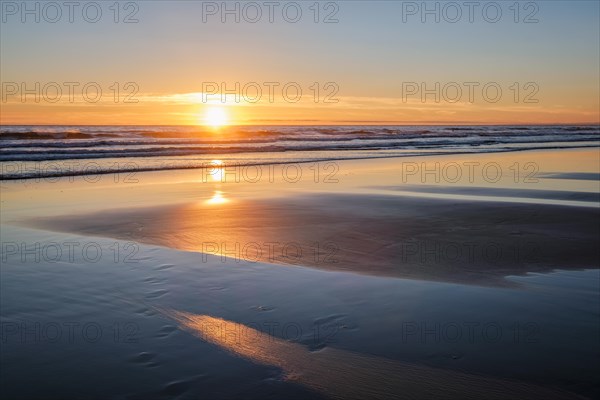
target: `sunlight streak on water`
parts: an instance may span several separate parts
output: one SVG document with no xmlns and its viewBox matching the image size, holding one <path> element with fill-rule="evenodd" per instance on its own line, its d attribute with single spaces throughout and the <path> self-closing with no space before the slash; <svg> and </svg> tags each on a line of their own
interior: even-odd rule
<svg viewBox="0 0 600 400">
<path fill-rule="evenodd" d="M 201 315 L 178 311 L 161 310 L 161 313 L 178 322 L 180 328 L 189 332 L 205 341 L 216 345 L 238 356 L 259 364 L 274 366 L 281 369 L 286 380 L 301 384 L 333 398 L 356 399 L 379 399 L 400 398 L 404 399 L 433 398 L 441 399 L 462 398 L 480 398 L 495 399 L 518 398 L 525 399 L 542 398 L 549 399 L 572 398 L 571 394 L 522 383 L 514 382 L 440 369 L 432 368 L 375 357 L 332 348 L 311 352 L 302 345 L 281 339 L 239 323 L 206 315 Z"/>
</svg>

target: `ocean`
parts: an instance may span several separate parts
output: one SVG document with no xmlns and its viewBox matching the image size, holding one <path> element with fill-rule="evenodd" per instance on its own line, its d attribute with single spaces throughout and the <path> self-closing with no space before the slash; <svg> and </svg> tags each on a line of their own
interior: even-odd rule
<svg viewBox="0 0 600 400">
<path fill-rule="evenodd" d="M 154 171 L 159 170 L 201 168 L 216 160 L 226 165 L 254 165 L 308 162 L 332 160 L 451 154 L 499 152 L 524 150 L 596 147 L 600 145 L 600 126 L 281 126 L 234 126 L 217 129 L 194 126 L 10 126 L 0 126 L 0 179 L 21 179 L 109 173 L 124 171 Z"/>
</svg>

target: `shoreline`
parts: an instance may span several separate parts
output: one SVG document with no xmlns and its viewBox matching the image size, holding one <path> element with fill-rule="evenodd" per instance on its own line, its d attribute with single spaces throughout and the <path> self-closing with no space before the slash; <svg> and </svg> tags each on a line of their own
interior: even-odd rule
<svg viewBox="0 0 600 400">
<path fill-rule="evenodd" d="M 596 148 L 600 149 L 600 143 L 595 145 L 556 147 L 532 147 L 524 149 L 510 149 L 467 152 L 450 152 L 430 153 L 424 152 L 420 155 L 416 149 L 416 154 L 342 158 L 322 158 L 288 161 L 263 162 L 257 161 L 224 163 L 223 167 L 277 166 L 293 164 L 302 164 L 326 162 L 334 162 L 389 159 L 399 159 L 419 157 L 460 156 L 473 155 L 496 154 L 545 151 L 579 150 Z M 169 171 L 180 171 L 206 169 L 214 169 L 212 162 L 199 158 L 206 165 L 198 166 L 183 166 L 152 168 L 135 168 L 111 169 L 71 172 L 47 173 L 30 176 L 10 176 L 0 175 L 0 182 L 5 181 L 79 177 L 101 175 L 108 175 L 118 173 L 143 173 Z M 0 163 L 42 164 L 63 163 L 82 161 L 88 161 L 92 163 L 114 161 L 126 160 L 130 158 L 138 159 L 146 157 L 150 161 L 188 161 L 180 159 L 191 155 L 173 156 L 176 158 L 169 158 L 169 156 L 157 156 L 149 157 L 142 155 L 129 155 L 125 157 L 86 158 L 52 159 L 30 160 L 5 160 Z M 293 152 L 292 150 L 281 152 L 255 152 L 207 153 L 197 156 L 199 157 L 206 156 L 211 159 L 220 158 L 216 156 L 225 156 L 253 154 L 283 154 Z M 308 152 L 317 152 L 321 151 L 330 152 L 330 150 L 314 150 Z M 349 151 L 373 151 L 366 148 L 366 150 L 346 150 Z M 124 166 L 129 164 L 123 162 Z"/>
<path fill-rule="evenodd" d="M 275 264 L 288 264 L 326 270 L 348 271 L 361 274 L 485 285 L 506 285 L 505 276 L 560 269 L 594 268 L 600 261 L 593 247 L 600 239 L 594 223 L 600 216 L 596 152 L 585 149 L 513 152 L 352 160 L 338 162 L 337 183 L 324 184 L 312 182 L 310 177 L 293 183 L 272 179 L 255 182 L 223 182 L 210 176 L 200 182 L 193 171 L 141 173 L 142 184 L 120 186 L 115 183 L 88 185 L 86 196 L 98 202 L 87 208 L 67 206 L 72 203 L 63 190 L 73 191 L 85 183 L 44 184 L 57 199 L 52 201 L 58 209 L 47 215 L 22 215 L 4 219 L 18 225 L 54 231 L 126 240 L 206 254 L 229 255 L 236 259 L 248 259 Z M 431 165 L 459 164 L 461 160 L 501 166 L 503 175 L 499 181 L 464 176 L 461 182 L 421 182 L 418 174 L 398 174 L 400 165 L 414 166 L 421 162 Z M 538 168 L 536 179 L 530 183 L 522 176 L 513 174 L 514 165 L 522 165 L 534 159 Z M 587 160 L 580 172 L 559 163 L 566 155 Z M 126 192 L 132 201 L 120 205 L 114 197 Z M 425 178 L 432 172 L 424 166 Z"/>
</svg>

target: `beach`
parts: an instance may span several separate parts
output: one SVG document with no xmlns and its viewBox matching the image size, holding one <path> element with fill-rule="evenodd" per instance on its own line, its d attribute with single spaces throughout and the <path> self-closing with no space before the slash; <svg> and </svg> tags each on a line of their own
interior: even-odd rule
<svg viewBox="0 0 600 400">
<path fill-rule="evenodd" d="M 498 285 L 507 284 L 504 276 L 573 268 L 593 268 L 599 264 L 595 244 L 599 239 L 596 223 L 599 217 L 597 184 L 595 150 L 564 150 L 484 155 L 421 157 L 261 166 L 223 166 L 179 173 L 176 183 L 145 185 L 141 182 L 114 186 L 106 192 L 100 182 L 91 184 L 88 193 L 95 198 L 108 194 L 112 208 L 47 216 L 29 216 L 20 220 L 21 224 L 28 227 L 122 240 L 229 257 L 235 260 L 293 265 L 374 275 L 463 283 Z M 571 165 L 556 164 L 557 155 L 585 160 L 574 178 L 563 170 Z M 137 205 L 118 204 L 118 200 L 136 201 L 135 194 L 145 197 Z M 170 179 L 168 171 L 158 182 Z"/>
<path fill-rule="evenodd" d="M 4 398 L 238 398 L 432 398 L 593 398 L 598 396 L 598 250 L 598 160 L 596 148 L 298 163 L 247 168 L 215 162 L 212 168 L 138 173 L 126 180 L 116 174 L 2 181 L 2 268 L 1 272 L 2 334 L 2 392 Z"/>
<path fill-rule="evenodd" d="M 600 2 L 586 0 L 473 2 L 437 1 L 136 1 L 62 2 L 0 0 L 0 400 L 322 400 L 600 399 Z"/>
</svg>

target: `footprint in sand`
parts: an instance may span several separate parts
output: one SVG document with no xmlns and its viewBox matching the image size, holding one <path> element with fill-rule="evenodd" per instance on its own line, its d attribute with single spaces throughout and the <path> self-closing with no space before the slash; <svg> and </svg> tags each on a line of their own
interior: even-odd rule
<svg viewBox="0 0 600 400">
<path fill-rule="evenodd" d="M 166 325 L 162 327 L 161 328 L 155 336 L 156 337 L 161 338 L 165 338 L 169 336 L 174 332 L 177 331 L 177 327 L 172 325 Z"/>
<path fill-rule="evenodd" d="M 169 293 L 169 291 L 164 289 L 160 289 L 147 294 L 146 294 L 145 298 L 148 299 L 154 299 L 159 298 Z"/>
<path fill-rule="evenodd" d="M 164 270 L 169 269 L 174 267 L 174 264 L 163 264 L 153 268 L 156 270 Z"/>
<path fill-rule="evenodd" d="M 159 364 L 156 360 L 157 355 L 154 353 L 145 352 L 141 352 L 134 356 L 129 359 L 129 361 L 136 364 L 140 364 L 150 368 L 158 366 Z"/>
<path fill-rule="evenodd" d="M 158 278 L 153 276 L 144 279 L 144 282 L 149 283 L 155 285 L 160 284 L 165 282 L 165 279 Z"/>
<path fill-rule="evenodd" d="M 199 375 L 192 378 L 181 380 L 171 382 L 164 386 L 163 390 L 161 392 L 162 395 L 170 397 L 175 397 L 180 396 L 190 390 L 193 385 L 199 383 L 203 379 L 207 377 L 204 375 Z"/>
</svg>

